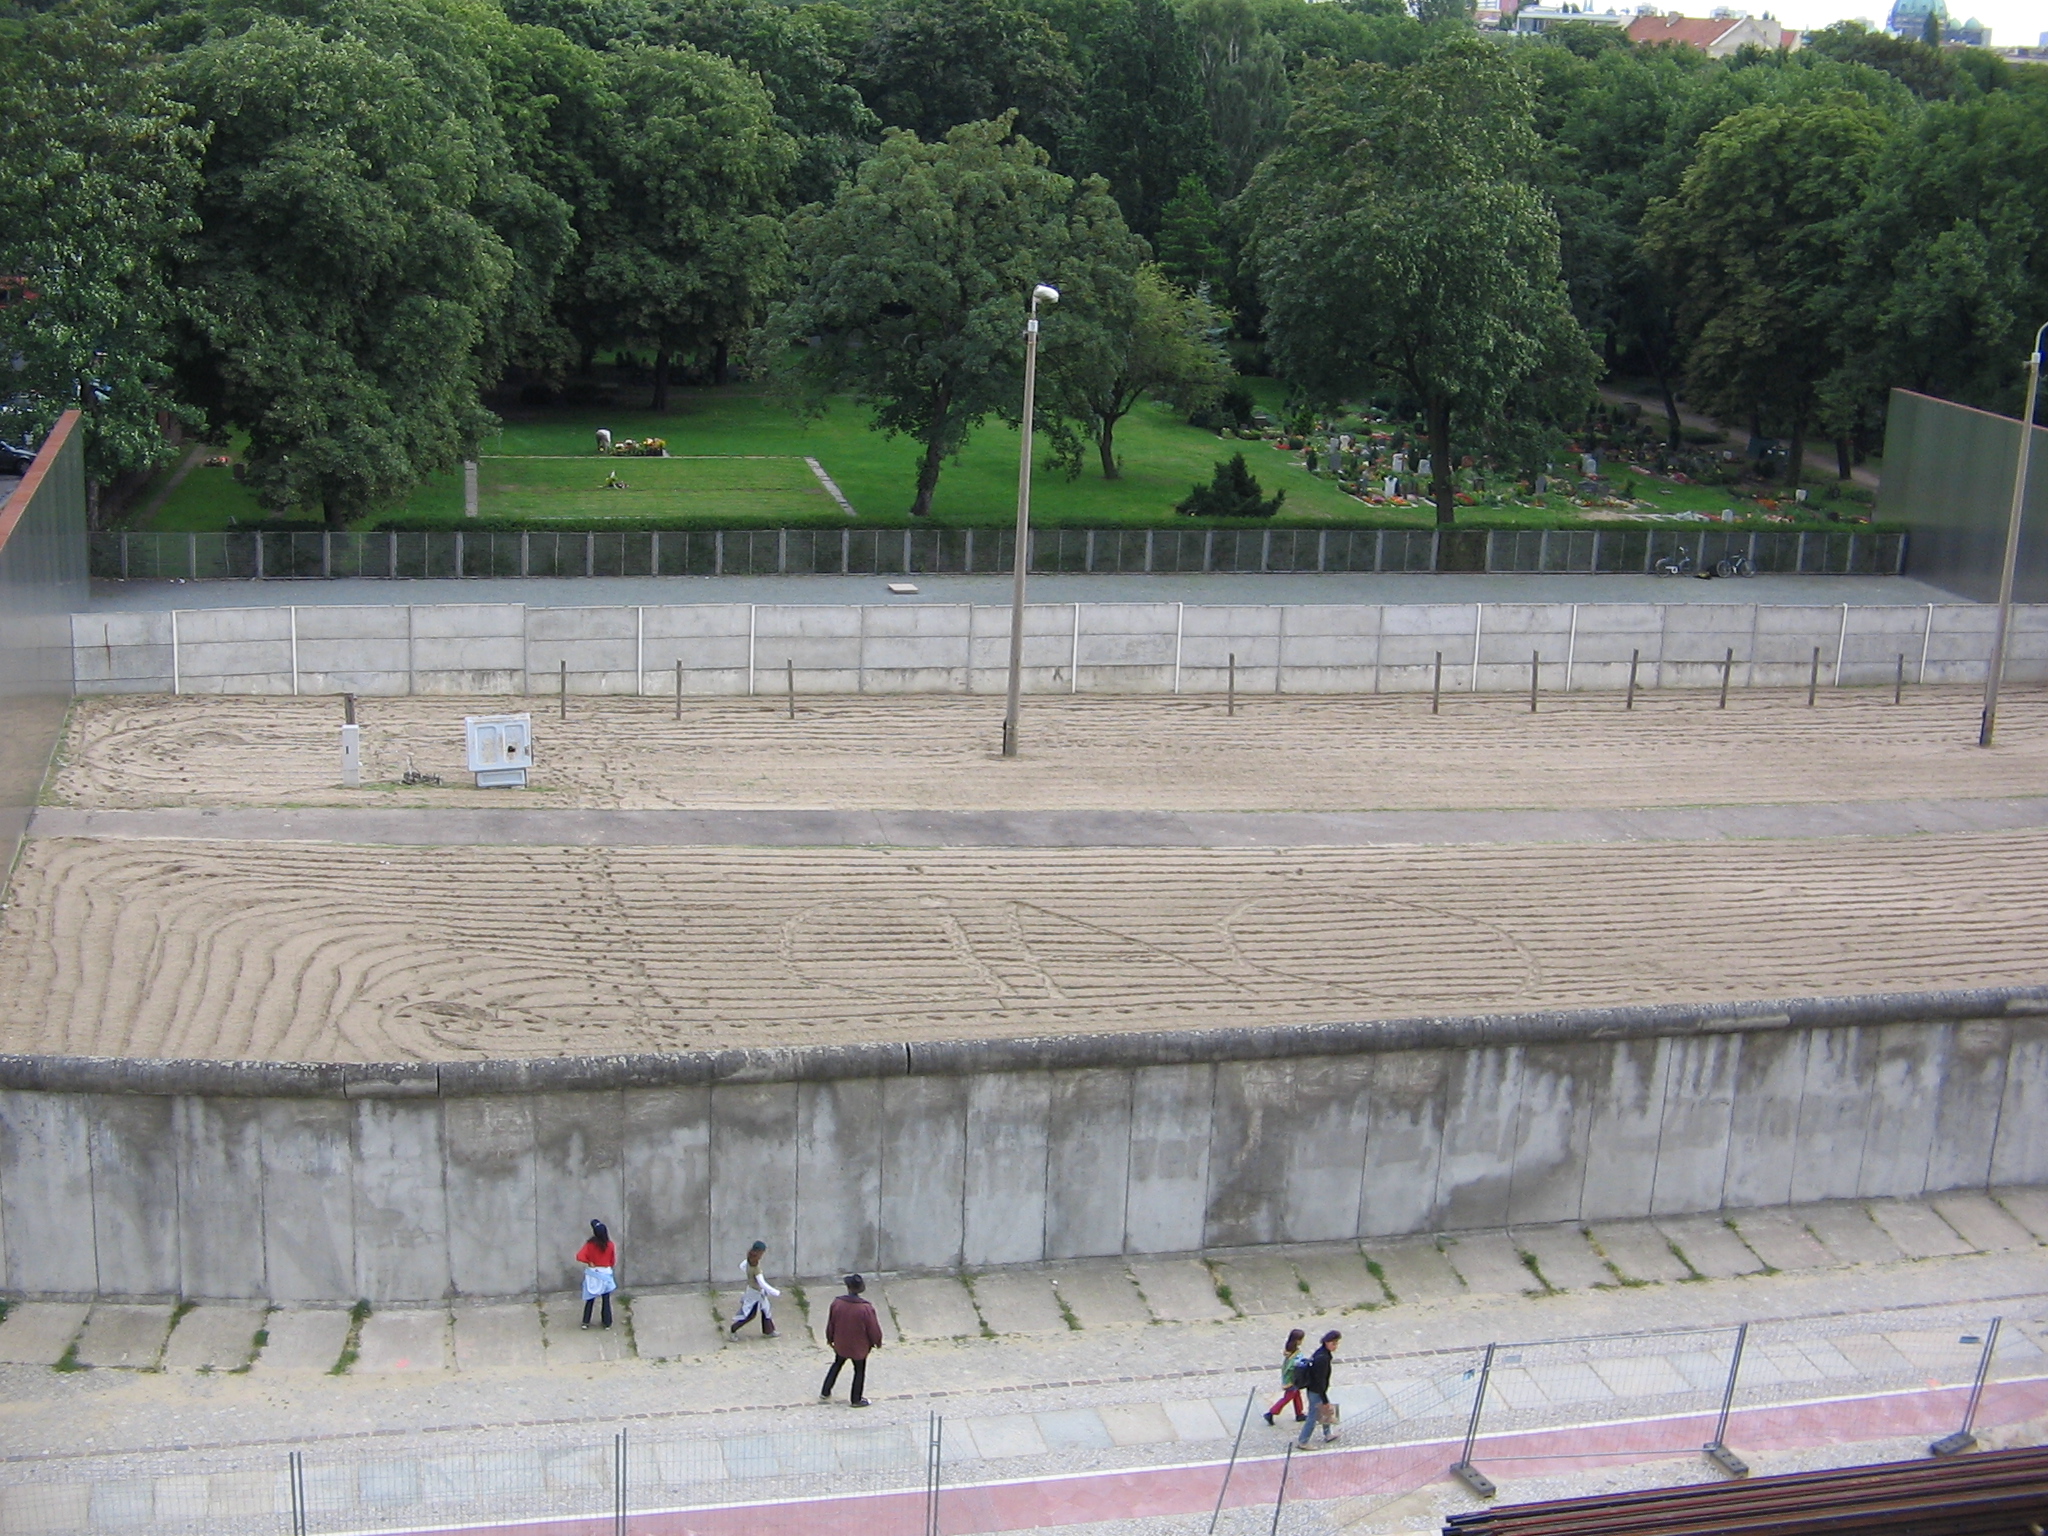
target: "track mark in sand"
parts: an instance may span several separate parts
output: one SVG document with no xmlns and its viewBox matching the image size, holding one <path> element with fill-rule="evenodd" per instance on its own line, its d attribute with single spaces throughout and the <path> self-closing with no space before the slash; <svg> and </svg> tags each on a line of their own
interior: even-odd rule
<svg viewBox="0 0 2048 1536">
<path fill-rule="evenodd" d="M 1705 1001 L 2048 981 L 2048 828 L 2020 833 L 1836 840 L 1284 850 L 1118 849 L 748 849 L 410 848 L 36 839 L 27 846 L 0 942 L 0 1051 L 322 1060 L 440 1059 L 1219 1026 L 1658 1001 Z"/>
</svg>

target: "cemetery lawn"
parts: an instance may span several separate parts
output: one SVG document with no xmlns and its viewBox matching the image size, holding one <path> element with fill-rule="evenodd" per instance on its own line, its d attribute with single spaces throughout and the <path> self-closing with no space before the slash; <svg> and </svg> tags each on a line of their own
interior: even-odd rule
<svg viewBox="0 0 2048 1536">
<path fill-rule="evenodd" d="M 670 411 L 566 408 L 507 412 L 503 428 L 480 446 L 478 520 L 464 519 L 460 470 L 433 477 L 401 505 L 358 523 L 363 528 L 707 529 L 754 526 L 905 527 L 920 449 L 870 430 L 866 412 L 844 401 L 820 419 L 805 421 L 752 385 L 673 390 Z M 1279 517 L 1250 527 L 1428 527 L 1435 521 L 1430 506 L 1369 507 L 1304 468 L 1303 455 L 1190 427 L 1165 406 L 1146 401 L 1119 424 L 1116 440 L 1123 475 L 1106 481 L 1091 443 L 1077 479 L 1053 468 L 1042 434 L 1033 479 L 1032 518 L 1039 527 L 1218 527 L 1222 520 L 1180 518 L 1172 507 L 1231 454 L 1241 451 L 1266 492 L 1287 492 Z M 999 528 L 1014 522 L 1018 443 L 1017 429 L 990 421 L 942 471 L 929 524 Z M 183 531 L 319 526 L 314 520 L 269 518 L 227 468 L 195 466 L 152 516 L 127 523 L 138 530 Z M 1461 507 L 1461 527 L 1612 526 L 1553 494 L 1547 504 Z M 1721 488 L 1639 481 L 1638 493 L 1659 512 L 1755 512 Z M 659 436 L 671 458 L 600 457 L 594 450 L 599 427 L 620 439 Z M 803 461 L 815 458 L 857 511 L 850 520 Z M 1272 380 L 1247 380 L 1264 408 L 1278 409 L 1281 387 Z M 603 489 L 612 470 L 628 489 Z M 154 492 L 145 489 L 132 505 L 146 508 Z"/>
</svg>

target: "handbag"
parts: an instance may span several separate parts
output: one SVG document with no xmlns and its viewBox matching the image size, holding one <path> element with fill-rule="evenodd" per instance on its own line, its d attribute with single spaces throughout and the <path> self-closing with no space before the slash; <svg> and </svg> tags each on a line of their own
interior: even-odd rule
<svg viewBox="0 0 2048 1536">
<path fill-rule="evenodd" d="M 1338 1404 L 1333 1401 L 1325 1400 L 1318 1407 L 1317 1422 L 1326 1428 L 1335 1427 L 1339 1421 L 1340 1414 Z"/>
</svg>

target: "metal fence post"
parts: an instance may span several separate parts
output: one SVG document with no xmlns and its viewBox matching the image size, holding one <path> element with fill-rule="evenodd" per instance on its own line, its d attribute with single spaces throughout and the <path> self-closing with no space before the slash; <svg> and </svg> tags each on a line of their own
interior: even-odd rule
<svg viewBox="0 0 2048 1536">
<path fill-rule="evenodd" d="M 684 689 L 684 664 L 682 659 L 678 658 L 675 664 L 676 681 L 675 686 L 675 717 L 678 722 L 682 719 L 682 712 Z"/>
<path fill-rule="evenodd" d="M 1234 717 L 1235 691 L 1235 652 L 1228 654 L 1227 693 L 1227 714 Z"/>
<path fill-rule="evenodd" d="M 1432 715 L 1440 714 L 1440 701 L 1443 666 L 1443 653 L 1439 650 L 1435 654 L 1432 691 L 1431 710 Z"/>
<path fill-rule="evenodd" d="M 927 1491 L 925 1532 L 927 1536 L 939 1536 L 939 1497 L 943 1467 L 943 1418 L 936 1414 L 930 1416 L 928 1432 Z"/>
<path fill-rule="evenodd" d="M 1738 1326 L 1733 1353 L 1713 1438 L 1701 1448 L 1709 1462 L 1733 1477 L 1747 1477 L 1749 1469 L 1746 1463 L 1726 1447 L 1724 1438 L 1736 1388 L 1745 1345 L 1748 1325 L 1746 1321 Z"/>
<path fill-rule="evenodd" d="M 1532 651 L 1532 662 L 1529 709 L 1531 713 L 1537 712 L 1540 663 L 1540 651 Z"/>
<path fill-rule="evenodd" d="M 1297 1447 L 1297 1442 L 1290 1438 L 1284 1454 L 1282 1471 L 1275 1502 L 1273 1518 L 1268 1536 L 1277 1536 L 1291 1465 L 1292 1457 Z"/>
<path fill-rule="evenodd" d="M 289 1488 L 293 1536 L 308 1536 L 308 1514 L 306 1506 L 303 1453 L 294 1451 L 289 1454 Z"/>
<path fill-rule="evenodd" d="M 2002 1322 L 2002 1317 L 1993 1317 L 1987 1330 L 1979 1363 L 1961 1427 L 1954 1433 L 1930 1444 L 1930 1453 L 1938 1457 L 1953 1456 L 1974 1448 L 1977 1442 L 1972 1431 L 1974 1420 L 1987 1379 Z"/>
<path fill-rule="evenodd" d="M 1637 686 L 1637 677 L 1641 650 L 1637 648 L 1632 650 L 1625 702 L 1625 709 L 1632 710 Z"/>
<path fill-rule="evenodd" d="M 1810 708 L 1815 706 L 1817 695 L 1818 675 L 1820 668 L 1821 649 L 1817 646 L 1812 649 L 1812 655 L 1807 706 Z"/>
<path fill-rule="evenodd" d="M 627 1431 L 619 1430 L 615 1436 L 614 1536 L 625 1536 L 627 1525 Z"/>
<path fill-rule="evenodd" d="M 1726 650 L 1723 664 L 1718 708 L 1726 710 L 1732 669 L 1733 651 L 1731 647 Z"/>
<path fill-rule="evenodd" d="M 1897 659 L 1897 668 L 1895 680 L 1894 704 L 1898 706 L 1902 701 L 1905 665 L 1905 653 L 1899 653 Z"/>
<path fill-rule="evenodd" d="M 1209 1530 L 1210 1536 L 1214 1536 L 1220 1514 L 1241 1448 L 1242 1441 L 1259 1387 L 1255 1384 L 1248 1391 L 1240 1422 L 1212 1514 Z"/>
<path fill-rule="evenodd" d="M 567 717 L 567 679 L 566 658 L 559 663 L 559 718 L 565 721 Z"/>
<path fill-rule="evenodd" d="M 1448 1470 L 1481 1499 L 1491 1499 L 1497 1491 L 1494 1484 L 1472 1464 L 1471 1457 L 1477 1434 L 1497 1345 L 1490 1342 L 1486 1347 L 1481 1366 L 1472 1409 L 1460 1458 Z"/>
</svg>

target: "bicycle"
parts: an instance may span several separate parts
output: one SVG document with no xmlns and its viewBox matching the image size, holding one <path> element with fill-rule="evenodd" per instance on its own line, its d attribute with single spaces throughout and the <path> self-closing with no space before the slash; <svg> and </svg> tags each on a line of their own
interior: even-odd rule
<svg viewBox="0 0 2048 1536">
<path fill-rule="evenodd" d="M 1728 554 L 1715 564 L 1714 570 L 1716 575 L 1724 578 L 1753 577 L 1757 574 L 1753 564 L 1746 555 L 1738 552 Z"/>
<path fill-rule="evenodd" d="M 1681 551 L 1674 554 L 1660 557 L 1653 563 L 1654 573 L 1660 576 L 1675 577 L 1692 573 L 1694 569 L 1694 561 L 1689 554 Z"/>
</svg>

